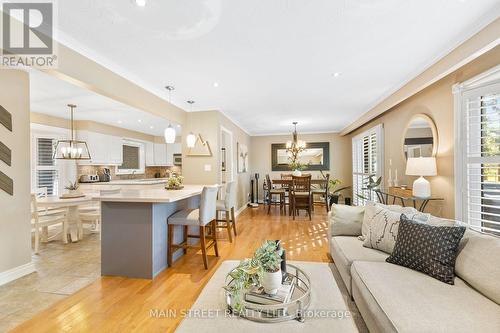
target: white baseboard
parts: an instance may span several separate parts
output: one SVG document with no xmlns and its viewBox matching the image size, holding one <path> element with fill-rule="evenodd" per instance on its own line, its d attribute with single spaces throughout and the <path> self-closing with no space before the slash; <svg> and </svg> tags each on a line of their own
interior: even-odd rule
<svg viewBox="0 0 500 333">
<path fill-rule="evenodd" d="M 248 203 L 250 203 L 250 201 L 246 203 L 235 212 L 235 216 L 237 216 L 241 214 L 244 210 L 248 208 Z"/>
<path fill-rule="evenodd" d="M 0 286 L 17 279 L 21 277 L 36 271 L 33 261 L 29 263 L 25 264 L 3 272 L 0 272 Z"/>
</svg>

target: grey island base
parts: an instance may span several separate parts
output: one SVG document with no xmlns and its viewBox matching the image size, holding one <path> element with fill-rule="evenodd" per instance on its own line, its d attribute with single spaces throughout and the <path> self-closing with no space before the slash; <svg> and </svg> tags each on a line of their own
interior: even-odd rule
<svg viewBox="0 0 500 333">
<path fill-rule="evenodd" d="M 101 275 L 109 275 L 136 278 L 152 279 L 167 268 L 167 220 L 169 216 L 182 209 L 189 208 L 198 208 L 200 197 L 203 186 L 187 185 L 184 189 L 175 191 L 162 189 L 140 190 L 124 190 L 119 193 L 98 195 L 95 199 L 101 201 L 102 222 L 101 227 L 102 238 L 101 245 Z M 184 228 L 176 228 L 174 232 L 174 241 L 177 243 L 182 241 L 184 237 Z M 193 228 L 190 233 L 196 234 L 198 228 Z M 182 255 L 182 251 L 177 251 L 176 256 Z"/>
</svg>

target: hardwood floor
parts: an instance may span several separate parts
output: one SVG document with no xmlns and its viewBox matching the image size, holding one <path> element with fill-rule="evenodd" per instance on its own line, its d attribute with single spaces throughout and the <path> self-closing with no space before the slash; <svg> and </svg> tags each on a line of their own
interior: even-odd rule
<svg viewBox="0 0 500 333">
<path fill-rule="evenodd" d="M 238 236 L 233 239 L 233 243 L 227 242 L 227 234 L 224 229 L 218 233 L 220 258 L 214 257 L 212 248 L 209 252 L 209 270 L 204 270 L 201 252 L 192 250 L 175 262 L 172 267 L 164 271 L 154 280 L 130 279 L 118 277 L 103 277 L 71 296 L 57 303 L 16 328 L 11 332 L 169 332 L 173 332 L 183 318 L 177 317 L 154 318 L 150 314 L 151 310 L 169 311 L 174 310 L 178 313 L 191 307 L 206 283 L 224 259 L 241 259 L 251 256 L 253 252 L 265 239 L 281 239 L 287 251 L 287 259 L 294 260 L 327 262 L 331 261 L 328 251 L 326 213 L 324 206 L 316 206 L 312 221 L 301 212 L 301 216 L 294 221 L 288 216 L 279 215 L 279 208 L 271 208 L 271 216 L 262 206 L 257 209 L 246 209 L 237 219 Z"/>
</svg>

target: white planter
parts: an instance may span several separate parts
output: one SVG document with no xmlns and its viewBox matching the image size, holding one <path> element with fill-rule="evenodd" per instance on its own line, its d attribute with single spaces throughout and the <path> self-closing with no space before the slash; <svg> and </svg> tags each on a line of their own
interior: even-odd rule
<svg viewBox="0 0 500 333">
<path fill-rule="evenodd" d="M 302 172 L 299 170 L 294 170 L 292 173 L 292 175 L 298 177 L 302 175 Z"/>
<path fill-rule="evenodd" d="M 261 283 L 266 293 L 272 295 L 276 294 L 278 290 L 281 286 L 282 280 L 282 274 L 281 270 L 276 271 L 278 272 L 264 272 L 262 281 Z"/>
</svg>

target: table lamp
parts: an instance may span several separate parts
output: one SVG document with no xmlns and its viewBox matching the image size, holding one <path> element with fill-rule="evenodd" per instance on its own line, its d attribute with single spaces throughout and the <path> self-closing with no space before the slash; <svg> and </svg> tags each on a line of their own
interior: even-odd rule
<svg viewBox="0 0 500 333">
<path fill-rule="evenodd" d="M 431 190 L 430 183 L 423 176 L 436 176 L 437 174 L 436 160 L 435 157 L 418 157 L 416 158 L 408 158 L 407 162 L 406 171 L 406 175 L 413 176 L 419 176 L 419 178 L 414 181 L 413 186 L 413 196 L 421 198 L 427 198 L 431 196 Z"/>
</svg>

